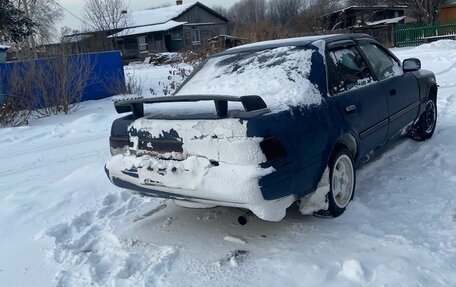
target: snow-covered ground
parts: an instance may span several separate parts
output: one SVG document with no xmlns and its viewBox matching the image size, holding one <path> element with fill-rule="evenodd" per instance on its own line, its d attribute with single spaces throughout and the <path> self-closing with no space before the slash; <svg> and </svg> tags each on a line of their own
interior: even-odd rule
<svg viewBox="0 0 456 287">
<path fill-rule="evenodd" d="M 442 41 L 431 45 L 393 50 L 399 58 L 419 57 L 424 67 L 436 73 L 440 89 L 438 99 L 439 117 L 435 136 L 427 142 L 417 143 L 407 139 L 400 140 L 384 154 L 358 170 L 358 184 L 354 200 L 342 217 L 329 220 L 300 215 L 296 208 L 289 208 L 287 217 L 279 223 L 267 222 L 254 218 L 244 227 L 234 223 L 242 211 L 228 208 L 205 210 L 183 209 L 167 201 L 168 207 L 153 216 L 134 222 L 135 218 L 158 206 L 163 200 L 138 197 L 113 186 L 104 174 L 103 167 L 109 156 L 108 138 L 111 121 L 117 117 L 110 99 L 84 103 L 82 109 L 69 116 L 56 116 L 35 121 L 25 127 L 0 129 L 0 286 L 279 286 L 456 286 L 456 43 L 451 41 Z M 163 68 L 163 80 L 168 76 L 167 69 Z M 150 70 L 143 67 L 140 73 Z"/>
</svg>

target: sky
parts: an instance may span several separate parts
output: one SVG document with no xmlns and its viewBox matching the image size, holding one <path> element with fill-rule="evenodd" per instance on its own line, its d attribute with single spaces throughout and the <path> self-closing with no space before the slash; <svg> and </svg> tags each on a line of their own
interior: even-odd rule
<svg viewBox="0 0 456 287">
<path fill-rule="evenodd" d="M 130 0 L 130 8 L 132 11 L 145 9 L 147 8 L 159 6 L 165 4 L 175 4 L 175 0 Z M 59 3 L 66 9 L 80 18 L 83 16 L 83 12 L 84 0 L 59 0 Z M 67 26 L 71 27 L 73 29 L 80 29 L 81 25 L 80 20 L 73 16 L 65 10 L 65 17 L 61 22 L 57 24 L 59 31 L 60 27 Z M 200 0 L 198 1 L 210 7 L 217 5 L 221 5 L 225 7 L 229 7 L 237 1 L 235 0 Z M 190 1 L 188 0 L 184 0 L 184 3 L 188 3 L 197 2 L 194 0 Z"/>
</svg>

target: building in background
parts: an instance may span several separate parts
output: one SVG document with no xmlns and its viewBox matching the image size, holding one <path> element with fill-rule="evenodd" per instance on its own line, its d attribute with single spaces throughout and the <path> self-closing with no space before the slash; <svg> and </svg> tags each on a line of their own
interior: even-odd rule
<svg viewBox="0 0 456 287">
<path fill-rule="evenodd" d="M 444 0 L 440 8 L 439 19 L 440 22 L 445 22 L 456 21 L 456 0 Z"/>
<path fill-rule="evenodd" d="M 401 17 L 401 22 L 404 18 L 407 6 L 384 6 L 380 5 L 378 6 L 353 6 L 338 10 L 322 16 L 325 30 L 348 29 L 365 24 L 394 22 Z"/>
<path fill-rule="evenodd" d="M 338 10 L 322 16 L 322 23 L 326 23 L 322 31 L 316 34 L 343 33 L 366 33 L 381 40 L 386 46 L 393 47 L 395 44 L 395 27 L 399 24 L 403 24 L 406 18 L 405 13 L 408 6 L 385 6 L 380 5 L 376 6 L 353 6 Z"/>
<path fill-rule="evenodd" d="M 181 1 L 177 0 L 175 5 L 167 7 L 145 10 L 130 12 L 131 25 L 125 28 L 107 31 L 102 31 L 88 32 L 70 35 L 65 37 L 65 43 L 72 46 L 75 53 L 80 52 L 89 52 L 116 49 L 121 50 L 124 60 L 144 59 L 151 54 L 167 52 L 176 52 L 194 49 L 205 43 L 210 39 L 219 35 L 226 35 L 228 19 L 218 13 L 200 2 L 184 4 Z"/>
</svg>

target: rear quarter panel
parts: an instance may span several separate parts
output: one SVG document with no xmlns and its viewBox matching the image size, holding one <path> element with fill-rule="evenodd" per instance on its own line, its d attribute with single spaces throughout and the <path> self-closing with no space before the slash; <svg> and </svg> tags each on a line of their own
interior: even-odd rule
<svg viewBox="0 0 456 287">
<path fill-rule="evenodd" d="M 326 167 L 331 152 L 343 128 L 342 122 L 338 117 L 339 112 L 333 101 L 328 98 L 323 98 L 320 105 L 297 107 L 279 113 L 271 114 L 249 120 L 247 127 L 248 135 L 266 138 L 272 136 L 279 138 L 287 152 L 286 158 L 269 162 L 263 163 L 263 167 L 274 166 L 275 172 L 262 178 L 260 182 L 264 198 L 268 200 L 280 198 L 294 193 L 298 199 L 314 191 Z"/>
</svg>

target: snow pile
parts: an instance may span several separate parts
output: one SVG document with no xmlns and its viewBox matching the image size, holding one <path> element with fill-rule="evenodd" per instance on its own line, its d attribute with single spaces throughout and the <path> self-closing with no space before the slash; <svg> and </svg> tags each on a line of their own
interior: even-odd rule
<svg viewBox="0 0 456 287">
<path fill-rule="evenodd" d="M 308 79 L 311 67 L 311 55 L 317 51 L 293 47 L 282 47 L 278 48 L 256 52 L 225 55 L 209 59 L 202 69 L 196 74 L 178 91 L 177 95 L 231 95 L 235 96 L 256 95 L 261 96 L 271 110 L 284 110 L 291 106 L 321 104 L 321 93 Z"/>
<path fill-rule="evenodd" d="M 441 40 L 427 44 L 424 44 L 413 49 L 413 52 L 417 52 L 433 50 L 440 49 L 456 49 L 456 41 L 454 40 Z"/>
</svg>

